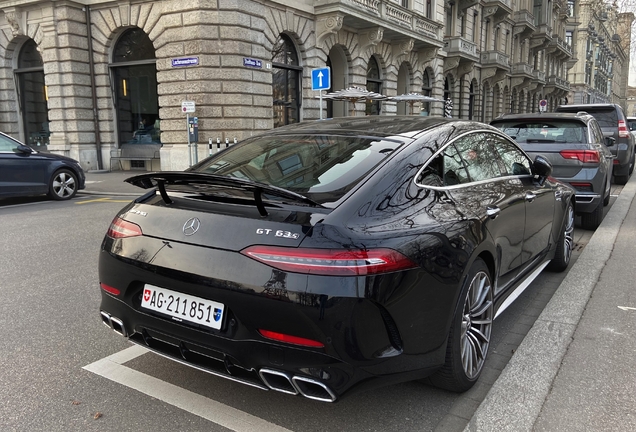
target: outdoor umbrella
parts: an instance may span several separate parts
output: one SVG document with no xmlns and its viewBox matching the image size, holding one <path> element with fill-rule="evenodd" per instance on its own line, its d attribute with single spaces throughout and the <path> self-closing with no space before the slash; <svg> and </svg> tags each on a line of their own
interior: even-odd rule
<svg viewBox="0 0 636 432">
<path fill-rule="evenodd" d="M 343 100 L 348 101 L 352 103 L 352 115 L 354 115 L 355 109 L 355 103 L 361 100 L 384 100 L 388 98 L 381 94 L 374 92 L 369 91 L 363 88 L 355 86 L 351 86 L 351 87 L 330 93 L 326 94 L 324 98 L 335 100 Z"/>
<path fill-rule="evenodd" d="M 445 102 L 441 99 L 439 99 L 432 97 L 423 95 L 419 93 L 407 93 L 409 94 L 404 94 L 396 96 L 389 97 L 390 100 L 398 102 L 405 102 L 409 103 L 410 107 L 410 112 L 412 116 L 413 113 L 413 107 L 416 102 Z"/>
</svg>

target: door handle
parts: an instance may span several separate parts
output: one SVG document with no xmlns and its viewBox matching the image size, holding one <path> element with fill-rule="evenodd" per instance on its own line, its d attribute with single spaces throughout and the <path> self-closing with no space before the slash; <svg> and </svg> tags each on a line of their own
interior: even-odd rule
<svg viewBox="0 0 636 432">
<path fill-rule="evenodd" d="M 525 197 L 526 201 L 531 202 L 533 202 L 536 197 L 535 193 L 527 192 Z"/>
<path fill-rule="evenodd" d="M 487 214 L 489 218 L 494 219 L 497 217 L 501 210 L 499 207 L 493 206 L 488 206 L 486 210 Z"/>
</svg>

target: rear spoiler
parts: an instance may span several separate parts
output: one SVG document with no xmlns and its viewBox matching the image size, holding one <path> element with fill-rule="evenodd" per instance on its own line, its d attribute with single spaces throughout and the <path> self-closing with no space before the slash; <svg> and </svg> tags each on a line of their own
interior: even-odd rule
<svg viewBox="0 0 636 432">
<path fill-rule="evenodd" d="M 172 201 L 168 195 L 165 186 L 176 185 L 202 184 L 240 189 L 253 192 L 257 208 L 262 216 L 267 216 L 267 212 L 263 203 L 262 194 L 265 193 L 308 205 L 315 207 L 325 208 L 320 204 L 304 196 L 288 190 L 274 186 L 245 179 L 206 173 L 194 172 L 182 172 L 184 171 L 172 172 L 155 172 L 138 175 L 126 179 L 125 182 L 139 187 L 144 189 L 157 188 L 166 204 L 172 204 Z"/>
</svg>

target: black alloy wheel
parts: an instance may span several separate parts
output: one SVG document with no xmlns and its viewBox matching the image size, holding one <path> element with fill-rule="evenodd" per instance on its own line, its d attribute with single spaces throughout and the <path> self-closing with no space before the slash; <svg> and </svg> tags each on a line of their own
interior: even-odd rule
<svg viewBox="0 0 636 432">
<path fill-rule="evenodd" d="M 572 203 L 570 201 L 566 210 L 562 229 L 559 237 L 557 241 L 557 245 L 555 255 L 553 259 L 548 266 L 549 271 L 562 272 L 568 267 L 571 257 L 574 243 L 573 238 L 575 215 Z"/>
<path fill-rule="evenodd" d="M 428 380 L 433 384 L 438 387 L 457 392 L 462 392 L 471 388 L 480 376 L 487 356 L 491 335 L 494 316 L 493 297 L 493 289 L 489 270 L 483 259 L 477 258 L 472 265 L 463 285 L 460 298 L 460 304 L 453 319 L 448 340 L 445 365 Z"/>
<path fill-rule="evenodd" d="M 77 192 L 78 184 L 77 177 L 71 170 L 65 169 L 60 169 L 54 173 L 49 182 L 49 197 L 55 200 L 67 200 L 73 198 Z"/>
</svg>

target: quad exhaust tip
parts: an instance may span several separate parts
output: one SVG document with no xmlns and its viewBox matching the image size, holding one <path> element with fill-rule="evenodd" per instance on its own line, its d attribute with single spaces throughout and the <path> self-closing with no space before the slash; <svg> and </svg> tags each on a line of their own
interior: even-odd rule
<svg viewBox="0 0 636 432">
<path fill-rule="evenodd" d="M 127 337 L 127 333 L 123 322 L 121 319 L 114 317 L 108 313 L 104 311 L 100 311 L 103 323 L 114 331 L 121 336 Z"/>
<path fill-rule="evenodd" d="M 278 391 L 283 393 L 295 395 L 299 394 L 309 399 L 326 402 L 334 402 L 337 398 L 333 391 L 328 386 L 321 382 L 312 378 L 300 376 L 290 376 L 283 372 L 270 369 L 260 369 L 259 375 L 265 384 L 272 390 Z"/>
</svg>

